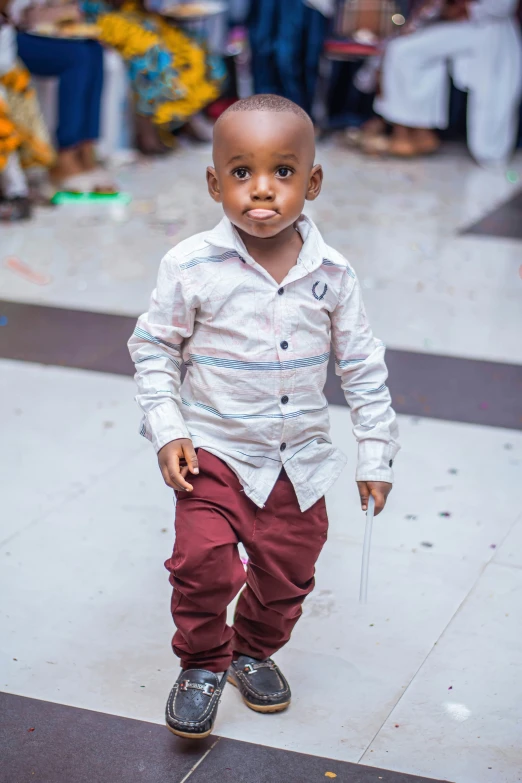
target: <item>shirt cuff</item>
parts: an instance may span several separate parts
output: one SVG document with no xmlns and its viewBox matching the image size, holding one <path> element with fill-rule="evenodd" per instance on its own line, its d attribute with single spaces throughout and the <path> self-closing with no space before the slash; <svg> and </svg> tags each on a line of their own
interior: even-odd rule
<svg viewBox="0 0 522 783">
<path fill-rule="evenodd" d="M 398 445 L 394 442 L 388 443 L 378 440 L 365 439 L 359 442 L 358 449 L 358 461 L 356 475 L 356 481 L 381 481 L 393 483 L 394 475 L 392 468 L 397 453 L 399 449 Z"/>
<path fill-rule="evenodd" d="M 145 435 L 152 443 L 156 453 L 164 446 L 171 441 L 183 438 L 190 439 L 190 434 L 184 421 L 175 403 L 168 401 L 157 406 L 146 414 L 144 423 L 145 427 Z"/>
</svg>

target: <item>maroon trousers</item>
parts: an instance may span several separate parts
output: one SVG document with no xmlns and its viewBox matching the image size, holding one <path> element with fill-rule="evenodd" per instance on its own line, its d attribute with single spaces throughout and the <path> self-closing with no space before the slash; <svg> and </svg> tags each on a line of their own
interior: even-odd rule
<svg viewBox="0 0 522 783">
<path fill-rule="evenodd" d="M 315 565 L 327 536 L 328 522 L 324 497 L 304 513 L 300 511 L 293 485 L 283 471 L 264 508 L 260 509 L 246 496 L 237 477 L 223 461 L 201 449 L 198 453 L 200 474 L 189 478 L 194 487 L 193 493 L 179 492 L 175 520 L 176 537 L 173 555 L 165 564 L 170 573 L 170 581 L 174 588 L 171 607 L 176 630 L 173 640 L 173 649 L 183 668 L 203 668 L 217 672 L 226 671 L 235 653 L 263 659 L 272 655 L 288 641 L 294 626 L 301 614 L 301 606 L 306 596 L 313 590 Z M 247 581 L 238 601 L 233 628 L 226 624 L 227 607 Z M 246 574 L 237 548 L 240 540 L 250 557 Z"/>
</svg>

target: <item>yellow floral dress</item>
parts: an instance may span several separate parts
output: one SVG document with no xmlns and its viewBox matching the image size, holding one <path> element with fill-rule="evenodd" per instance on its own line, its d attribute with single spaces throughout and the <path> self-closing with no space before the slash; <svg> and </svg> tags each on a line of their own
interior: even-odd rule
<svg viewBox="0 0 522 783">
<path fill-rule="evenodd" d="M 150 117 L 155 124 L 174 127 L 182 124 L 219 96 L 226 75 L 224 65 L 220 58 L 209 55 L 202 43 L 170 23 L 160 15 L 142 10 L 136 0 L 129 0 L 118 10 L 113 10 L 105 4 L 96 0 L 86 0 L 82 6 L 88 18 L 95 20 L 100 30 L 100 42 L 118 51 L 127 64 L 133 90 L 136 111 L 142 115 Z"/>
<path fill-rule="evenodd" d="M 17 64 L 13 69 L 0 76 L 0 172 L 4 169 L 10 156 L 14 151 L 18 151 L 21 164 L 25 168 L 36 165 L 46 167 L 51 166 L 54 160 L 54 152 L 45 123 L 41 114 L 35 92 L 30 83 L 30 74 L 21 64 Z"/>
</svg>

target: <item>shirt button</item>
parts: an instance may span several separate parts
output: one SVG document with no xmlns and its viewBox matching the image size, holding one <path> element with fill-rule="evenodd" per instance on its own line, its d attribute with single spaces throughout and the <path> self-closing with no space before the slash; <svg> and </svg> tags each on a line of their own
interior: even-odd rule
<svg viewBox="0 0 522 783">
<path fill-rule="evenodd" d="M 284 395 L 283 397 L 282 395 L 281 402 L 284 406 L 285 405 L 288 403 L 289 399 L 290 398 L 286 395 Z"/>
<path fill-rule="evenodd" d="M 391 458 L 389 461 L 389 467 L 391 468 L 393 464 L 393 460 Z"/>
<path fill-rule="evenodd" d="M 288 342 L 285 340 L 280 343 L 280 345 L 281 349 L 286 350 L 288 349 Z"/>
<path fill-rule="evenodd" d="M 280 451 L 282 452 L 286 450 L 287 445 L 284 441 L 280 446 Z"/>
<path fill-rule="evenodd" d="M 278 293 L 279 295 L 283 295 L 284 293 L 284 288 L 282 287 L 278 289 Z"/>
</svg>

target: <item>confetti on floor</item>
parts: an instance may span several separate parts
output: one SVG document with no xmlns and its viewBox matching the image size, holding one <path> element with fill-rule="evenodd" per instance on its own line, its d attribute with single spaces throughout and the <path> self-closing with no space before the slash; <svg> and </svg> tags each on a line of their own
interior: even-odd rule
<svg viewBox="0 0 522 783">
<path fill-rule="evenodd" d="M 0 328 L 1 326 L 5 326 L 8 324 L 8 320 L 7 316 L 1 315 L 0 318 Z"/>
<path fill-rule="evenodd" d="M 336 773 L 330 772 L 328 770 L 325 774 L 325 777 L 330 778 L 335 778 L 337 777 Z"/>
<path fill-rule="evenodd" d="M 407 519 L 405 520 L 416 520 L 417 518 L 417 516 L 413 514 L 407 514 L 405 518 Z"/>
<path fill-rule="evenodd" d="M 458 470 L 455 468 L 450 468 L 447 472 L 453 475 L 454 475 L 458 474 Z"/>
<path fill-rule="evenodd" d="M 33 269 L 26 263 L 15 257 L 9 257 L 5 264 L 7 268 L 14 272 L 28 281 L 38 285 L 44 286 L 49 284 L 52 280 L 51 276 L 39 272 Z"/>
<path fill-rule="evenodd" d="M 442 517 L 447 518 L 451 517 L 451 513 L 447 511 L 442 511 L 444 512 L 439 512 L 439 517 Z"/>
<path fill-rule="evenodd" d="M 431 548 L 433 547 L 433 543 L 425 541 L 423 542 L 421 542 L 421 546 L 425 547 L 426 548 Z"/>
</svg>

